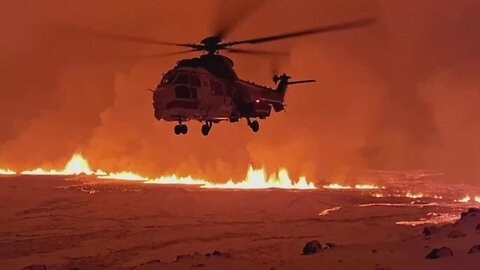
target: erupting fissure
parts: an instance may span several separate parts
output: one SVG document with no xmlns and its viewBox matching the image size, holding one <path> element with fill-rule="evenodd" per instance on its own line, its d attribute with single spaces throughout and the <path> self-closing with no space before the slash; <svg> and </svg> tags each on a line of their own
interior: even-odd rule
<svg viewBox="0 0 480 270">
<path fill-rule="evenodd" d="M 15 171 L 8 169 L 4 169 L 0 168 L 0 175 L 15 175 L 16 173 Z"/>
<path fill-rule="evenodd" d="M 381 189 L 378 186 L 370 184 L 357 184 L 353 186 L 337 184 L 338 183 L 331 183 L 333 184 L 325 185 L 322 187 L 326 189 L 341 190 L 349 190 L 353 189 L 360 190 L 372 190 Z"/>
<path fill-rule="evenodd" d="M 470 202 L 471 201 L 471 197 L 468 195 L 466 195 L 466 196 L 458 200 L 454 200 L 457 202 L 464 203 Z"/>
<path fill-rule="evenodd" d="M 95 176 L 101 179 L 131 180 L 136 181 L 142 181 L 146 183 L 159 184 L 196 185 L 205 188 L 232 189 L 266 189 L 270 188 L 289 189 L 316 189 L 315 185 L 307 181 L 305 177 L 301 176 L 297 182 L 291 180 L 286 169 L 280 169 L 278 173 L 267 176 L 265 169 L 255 169 L 251 166 L 249 167 L 246 178 L 242 181 L 238 182 L 229 181 L 225 183 L 216 183 L 203 179 L 197 179 L 190 176 L 182 177 L 175 175 L 163 176 L 156 178 L 151 178 L 145 177 L 133 172 L 124 171 L 122 172 L 113 172 L 107 173 L 102 170 L 92 170 L 87 160 L 79 154 L 74 154 L 68 162 L 63 170 L 47 170 L 40 168 L 19 172 L 23 175 L 76 175 L 83 174 Z M 0 174 L 9 175 L 18 174 L 12 170 L 0 169 Z"/>
</svg>

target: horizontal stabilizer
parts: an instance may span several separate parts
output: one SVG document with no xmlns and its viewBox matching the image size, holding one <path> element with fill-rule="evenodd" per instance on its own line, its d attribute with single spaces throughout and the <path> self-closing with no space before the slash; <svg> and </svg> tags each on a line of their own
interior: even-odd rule
<svg viewBox="0 0 480 270">
<path fill-rule="evenodd" d="M 301 80 L 299 81 L 295 81 L 287 82 L 288 85 L 297 84 L 308 83 L 312 83 L 317 81 L 315 80 Z"/>
</svg>

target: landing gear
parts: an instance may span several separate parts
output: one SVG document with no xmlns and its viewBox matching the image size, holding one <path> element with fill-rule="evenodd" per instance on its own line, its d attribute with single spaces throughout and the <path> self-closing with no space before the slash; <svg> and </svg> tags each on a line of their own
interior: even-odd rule
<svg viewBox="0 0 480 270">
<path fill-rule="evenodd" d="M 257 132 L 259 131 L 259 125 L 258 121 L 254 120 L 255 121 L 250 121 L 249 117 L 248 119 L 247 117 L 247 122 L 248 126 L 252 129 L 252 131 L 256 133 Z"/>
<path fill-rule="evenodd" d="M 250 125 L 251 128 L 254 133 L 255 131 L 255 133 L 259 131 L 259 125 L 258 121 L 254 120 Z"/>
<path fill-rule="evenodd" d="M 174 127 L 174 133 L 177 135 L 183 134 L 187 134 L 188 130 L 188 127 L 186 125 L 182 124 L 179 124 Z"/>
<path fill-rule="evenodd" d="M 207 136 L 209 133 L 212 127 L 212 122 L 207 122 L 203 125 L 202 126 L 201 131 L 204 136 Z"/>
</svg>

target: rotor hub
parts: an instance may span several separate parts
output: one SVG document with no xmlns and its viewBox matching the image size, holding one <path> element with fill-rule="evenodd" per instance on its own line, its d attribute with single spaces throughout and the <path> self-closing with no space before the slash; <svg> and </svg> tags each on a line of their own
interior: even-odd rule
<svg viewBox="0 0 480 270">
<path fill-rule="evenodd" d="M 208 52 L 209 53 L 213 54 L 217 52 L 220 46 L 218 45 L 221 43 L 222 39 L 218 36 L 210 36 L 201 40 L 200 44 L 202 44 L 204 50 Z"/>
</svg>

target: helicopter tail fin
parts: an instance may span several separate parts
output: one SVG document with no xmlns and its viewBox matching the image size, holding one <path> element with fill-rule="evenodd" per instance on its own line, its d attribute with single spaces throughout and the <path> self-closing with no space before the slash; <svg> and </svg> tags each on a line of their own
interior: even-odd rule
<svg viewBox="0 0 480 270">
<path fill-rule="evenodd" d="M 275 91 L 281 95 L 282 99 L 282 102 L 288 85 L 297 84 L 308 83 L 317 82 L 314 80 L 307 80 L 293 81 L 289 81 L 289 80 L 291 77 L 287 75 L 284 73 L 285 74 L 278 76 L 279 75 L 275 75 L 273 78 L 273 81 L 277 84 L 278 82 L 278 85 Z"/>
<path fill-rule="evenodd" d="M 273 79 L 276 84 L 278 84 L 275 91 L 270 91 L 264 94 L 262 100 L 270 104 L 276 112 L 283 111 L 285 107 L 284 100 L 285 95 L 288 85 L 294 84 L 307 83 L 315 82 L 315 80 L 288 81 L 291 77 L 285 74 L 279 76 L 277 75 L 274 76 Z"/>
<path fill-rule="evenodd" d="M 284 73 L 285 74 L 278 76 L 279 75 L 275 75 L 273 78 L 273 80 L 276 84 L 278 83 L 277 87 L 274 91 L 281 95 L 281 97 L 282 101 L 289 83 L 289 81 L 288 81 L 291 77 L 287 75 Z"/>
</svg>

